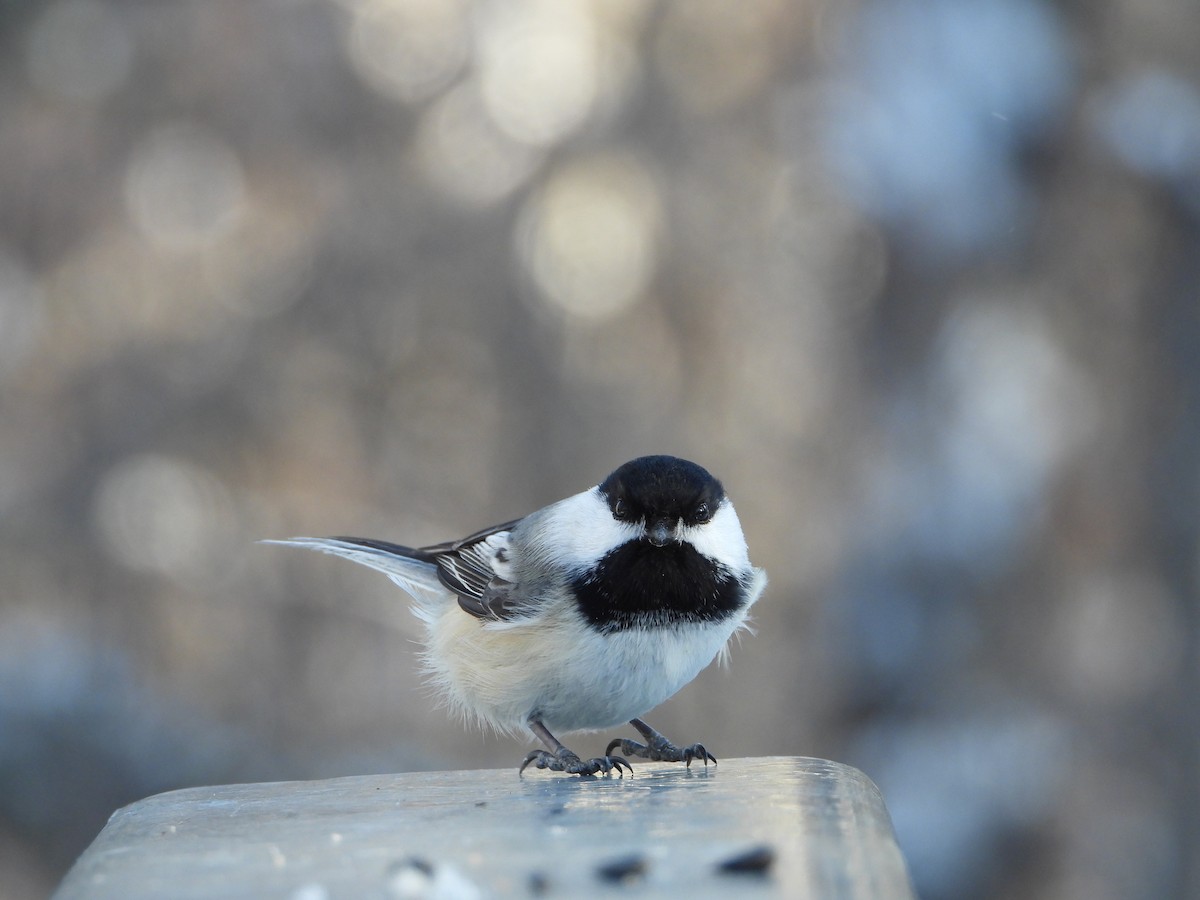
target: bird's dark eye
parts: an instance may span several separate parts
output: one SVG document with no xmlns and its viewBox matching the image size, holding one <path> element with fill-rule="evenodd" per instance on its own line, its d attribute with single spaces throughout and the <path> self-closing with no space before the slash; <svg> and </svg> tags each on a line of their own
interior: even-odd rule
<svg viewBox="0 0 1200 900">
<path fill-rule="evenodd" d="M 615 518 L 619 520 L 623 520 L 627 518 L 629 514 L 628 506 L 623 498 L 619 498 L 613 503 L 612 511 Z"/>
<path fill-rule="evenodd" d="M 702 502 L 696 506 L 693 515 L 696 521 L 701 523 L 709 521 L 712 517 L 712 513 L 710 505 L 706 502 Z"/>
</svg>

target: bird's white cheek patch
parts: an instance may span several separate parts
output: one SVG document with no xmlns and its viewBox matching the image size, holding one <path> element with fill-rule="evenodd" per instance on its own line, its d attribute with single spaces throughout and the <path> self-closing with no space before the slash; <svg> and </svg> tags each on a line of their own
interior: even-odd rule
<svg viewBox="0 0 1200 900">
<path fill-rule="evenodd" d="M 721 563 L 735 571 L 741 571 L 750 567 L 747 545 L 735 510 L 729 500 L 724 500 L 711 520 L 707 523 L 697 526 L 684 526 L 681 530 L 681 537 L 692 545 L 699 552 L 709 558 Z"/>
<path fill-rule="evenodd" d="M 550 565 L 572 571 L 589 568 L 610 551 L 641 535 L 641 526 L 615 520 L 602 494 L 594 488 L 547 507 L 541 514 L 546 518 L 538 524 L 537 538 L 542 539 L 528 548 Z"/>
</svg>

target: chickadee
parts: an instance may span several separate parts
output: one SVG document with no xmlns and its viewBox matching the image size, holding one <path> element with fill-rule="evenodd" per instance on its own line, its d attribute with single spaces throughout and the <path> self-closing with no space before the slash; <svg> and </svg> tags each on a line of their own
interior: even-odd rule
<svg viewBox="0 0 1200 900">
<path fill-rule="evenodd" d="M 272 543 L 291 544 L 340 556 L 383 572 L 414 599 L 413 611 L 425 626 L 424 664 L 431 681 L 461 717 L 509 734 L 531 732 L 547 746 L 525 756 L 517 774 L 529 766 L 582 775 L 631 769 L 625 757 L 611 755 L 619 745 L 623 754 L 664 761 L 717 760 L 701 743 L 678 748 L 639 717 L 685 686 L 725 648 L 731 636 L 746 625 L 748 610 L 765 588 L 766 572 L 751 565 L 738 517 L 720 482 L 696 463 L 663 455 L 640 457 L 621 466 L 598 485 L 519 519 L 477 532 L 461 540 L 415 549 L 378 540 L 357 538 L 296 538 Z M 628 721 L 646 742 L 613 739 L 602 757 L 583 760 L 560 742 L 554 733 L 608 729 Z"/>
</svg>

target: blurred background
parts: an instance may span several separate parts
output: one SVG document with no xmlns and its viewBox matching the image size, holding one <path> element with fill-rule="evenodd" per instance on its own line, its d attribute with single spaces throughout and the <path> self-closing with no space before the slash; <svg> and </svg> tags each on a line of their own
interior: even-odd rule
<svg viewBox="0 0 1200 900">
<path fill-rule="evenodd" d="M 938 898 L 1156 898 L 1200 896 L 1200 709 L 1196 699 L 1200 522 L 1200 9 L 1193 0 L 673 0 L 280 0 L 165 3 L 148 0 L 7 0 L 0 20 L 0 898 L 43 897 L 117 807 L 158 791 L 198 784 L 485 766 L 507 779 L 531 743 L 478 735 L 447 719 L 423 690 L 404 596 L 378 574 L 329 558 L 255 543 L 259 538 L 354 533 L 416 544 L 456 537 L 588 487 L 632 456 L 661 451 L 696 459 L 724 481 L 771 585 L 727 670 L 711 669 L 651 717 L 670 736 L 706 742 L 721 757 L 799 753 L 860 766 L 882 787 L 921 896 Z M 573 739 L 580 752 L 599 752 L 608 734 Z"/>
</svg>

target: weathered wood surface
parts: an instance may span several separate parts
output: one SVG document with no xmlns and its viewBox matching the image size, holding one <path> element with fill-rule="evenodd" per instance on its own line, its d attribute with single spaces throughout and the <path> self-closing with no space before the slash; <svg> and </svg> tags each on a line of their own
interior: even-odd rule
<svg viewBox="0 0 1200 900">
<path fill-rule="evenodd" d="M 284 898 L 302 900 L 349 898 L 540 896 L 906 898 L 913 894 L 880 792 L 860 771 L 817 759 L 778 757 L 724 760 L 717 766 L 642 763 L 631 778 L 577 778 L 529 770 L 521 780 L 512 769 L 407 774 L 187 789 L 154 796 L 117 811 L 59 888 L 57 898 Z M 719 865 L 752 850 L 760 851 L 758 872 L 727 873 Z"/>
</svg>

